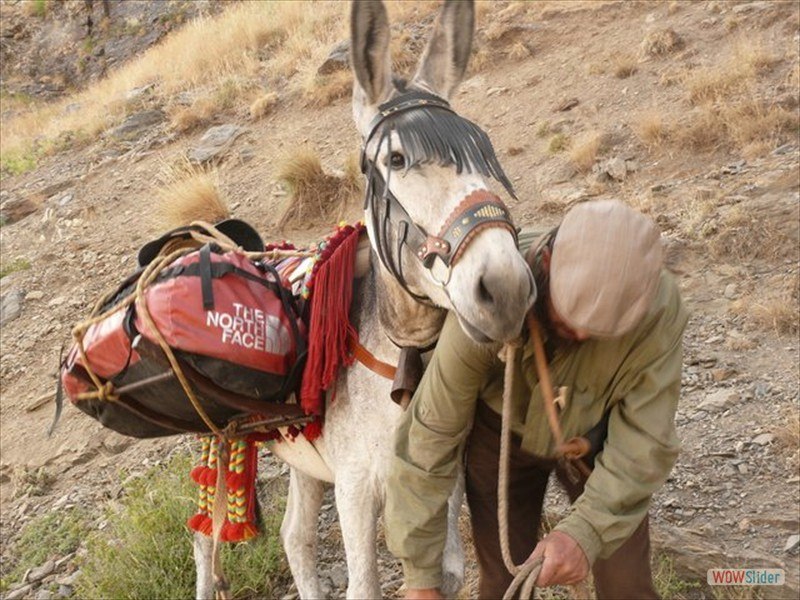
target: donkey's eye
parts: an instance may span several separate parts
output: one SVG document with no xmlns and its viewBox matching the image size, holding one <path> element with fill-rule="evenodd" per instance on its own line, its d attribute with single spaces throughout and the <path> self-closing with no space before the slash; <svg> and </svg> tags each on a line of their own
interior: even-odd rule
<svg viewBox="0 0 800 600">
<path fill-rule="evenodd" d="M 405 168 L 405 159 L 404 155 L 398 152 L 392 152 L 390 156 L 389 164 L 392 169 L 397 170 Z"/>
</svg>

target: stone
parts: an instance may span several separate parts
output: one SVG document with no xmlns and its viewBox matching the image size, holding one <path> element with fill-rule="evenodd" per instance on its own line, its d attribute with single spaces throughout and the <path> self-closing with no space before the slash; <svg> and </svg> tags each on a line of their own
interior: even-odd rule
<svg viewBox="0 0 800 600">
<path fill-rule="evenodd" d="M 323 75 L 327 75 L 337 71 L 349 68 L 350 44 L 349 38 L 336 44 L 330 51 L 328 56 L 318 69 L 316 74 Z"/>
<path fill-rule="evenodd" d="M 218 158 L 228 150 L 238 136 L 245 132 L 246 129 L 234 124 L 226 124 L 209 128 L 201 139 L 199 145 L 189 151 L 189 161 L 199 164 L 210 162 Z"/>
<path fill-rule="evenodd" d="M 58 200 L 58 206 L 63 207 L 70 203 L 73 200 L 74 196 L 72 193 L 68 193 Z"/>
<path fill-rule="evenodd" d="M 737 403 L 740 399 L 738 394 L 728 389 L 722 389 L 710 393 L 706 397 L 697 407 L 697 410 L 703 410 L 711 413 L 721 411 L 726 409 Z"/>
<path fill-rule="evenodd" d="M 620 181 L 625 180 L 628 171 L 626 161 L 618 157 L 609 160 L 603 165 L 602 170 L 608 174 L 613 179 Z"/>
<path fill-rule="evenodd" d="M 711 374 L 712 378 L 715 383 L 719 383 L 728 379 L 735 375 L 736 373 L 735 369 L 725 368 L 717 368 L 711 370 Z"/>
<path fill-rule="evenodd" d="M 744 475 L 748 475 L 748 470 L 747 466 L 743 463 L 737 464 L 737 468 L 740 474 Z"/>
<path fill-rule="evenodd" d="M 334 586 L 341 589 L 346 587 L 348 580 L 347 566 L 343 564 L 339 564 L 334 566 L 329 572 L 329 576 Z"/>
<path fill-rule="evenodd" d="M 19 588 L 9 593 L 5 596 L 5 600 L 21 600 L 24 598 L 29 597 L 30 593 L 32 592 L 33 586 L 29 584 Z"/>
<path fill-rule="evenodd" d="M 794 534 L 789 536 L 784 546 L 784 552 L 791 552 L 795 549 L 800 545 L 800 534 Z"/>
<path fill-rule="evenodd" d="M 144 131 L 149 128 L 164 121 L 166 117 L 164 113 L 159 110 L 148 110 L 133 114 L 126 118 L 123 123 L 110 131 L 109 135 L 113 138 L 119 141 L 131 141 L 141 136 Z"/>
<path fill-rule="evenodd" d="M 757 436 L 752 439 L 752 443 L 757 445 L 764 446 L 773 442 L 775 438 L 774 434 L 770 433 L 764 433 Z"/>
<path fill-rule="evenodd" d="M 27 581 L 30 582 L 36 582 L 41 580 L 52 573 L 55 569 L 55 563 L 53 560 L 49 560 L 40 566 L 31 570 L 28 574 Z"/>
<path fill-rule="evenodd" d="M 125 99 L 130 102 L 134 102 L 143 98 L 150 90 L 154 88 L 154 84 L 151 83 L 146 85 L 138 87 L 133 88 L 125 93 Z"/>
<path fill-rule="evenodd" d="M 562 101 L 554 107 L 554 112 L 565 112 L 571 110 L 579 104 L 579 98 L 570 98 Z"/>
<path fill-rule="evenodd" d="M 52 592 L 46 587 L 41 587 L 34 596 L 34 600 L 51 600 L 53 596 Z"/>
<path fill-rule="evenodd" d="M 73 586 L 64 584 L 60 584 L 58 588 L 57 594 L 59 598 L 71 598 L 74 594 L 74 590 Z"/>
<path fill-rule="evenodd" d="M 28 300 L 40 300 L 44 297 L 44 293 L 40 291 L 33 291 L 25 294 L 25 299 Z"/>
<path fill-rule="evenodd" d="M 30 198 L 12 198 L 2 203 L 0 207 L 0 220 L 6 225 L 17 222 L 37 211 L 38 205 Z"/>
<path fill-rule="evenodd" d="M 749 519 L 745 518 L 740 521 L 738 525 L 739 530 L 744 532 L 749 530 L 751 526 L 751 523 Z"/>
<path fill-rule="evenodd" d="M 0 297 L 0 325 L 3 325 L 19 317 L 22 311 L 22 304 L 24 297 L 22 290 L 14 289 Z"/>
</svg>

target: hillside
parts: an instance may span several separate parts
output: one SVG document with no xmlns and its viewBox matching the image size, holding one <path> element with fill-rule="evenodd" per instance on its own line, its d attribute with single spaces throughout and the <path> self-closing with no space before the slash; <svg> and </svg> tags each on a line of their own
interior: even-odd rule
<svg viewBox="0 0 800 600">
<path fill-rule="evenodd" d="M 682 580 L 704 583 L 707 566 L 784 566 L 790 585 L 778 593 L 791 598 L 798 590 L 800 453 L 800 8 L 796 2 L 511 2 L 480 3 L 473 65 L 452 104 L 487 130 L 521 200 L 509 204 L 519 225 L 553 225 L 573 203 L 592 198 L 618 197 L 655 218 L 668 242 L 668 258 L 692 314 L 685 342 L 683 388 L 677 423 L 684 448 L 673 474 L 656 499 L 652 514 L 659 550 L 672 558 Z M 3 63 L 0 91 L 0 230 L 2 317 L 0 323 L 0 511 L 4 578 L 15 564 L 14 544 L 26 524 L 67 505 L 102 507 L 120 495 L 120 481 L 165 458 L 176 442 L 122 439 L 68 406 L 54 435 L 48 439 L 59 350 L 96 298 L 134 269 L 136 249 L 158 232 L 157 191 L 178 179 L 192 159 L 210 172 L 236 215 L 252 222 L 265 239 L 307 241 L 326 234 L 336 216 L 359 219 L 361 203 L 356 197 L 331 213 L 280 226 L 291 197 L 281 179 L 288 161 L 302 149 L 318 155 L 326 173 L 347 172 L 360 143 L 350 118 L 350 74 L 331 52 L 346 36 L 346 6 L 338 3 L 140 2 L 134 10 L 112 0 L 110 23 L 102 24 L 100 2 L 95 1 L 96 32 L 85 36 L 82 15 L 66 16 L 58 2 L 34 3 L 52 7 L 45 14 L 7 0 L 1 3 Z M 425 39 L 437 2 L 406 2 L 391 6 L 396 38 L 395 64 L 409 71 Z M 71 23 L 70 44 L 120 53 L 100 70 L 96 56 L 62 85 L 51 85 L 61 73 L 72 73 L 52 51 L 56 33 Z M 219 147 L 208 148 L 207 130 L 221 126 Z M 7 58 L 43 56 L 33 68 Z M 698 586 L 686 593 L 697 598 L 710 593 Z M 331 582 L 335 594 L 343 591 L 342 581 Z"/>
</svg>

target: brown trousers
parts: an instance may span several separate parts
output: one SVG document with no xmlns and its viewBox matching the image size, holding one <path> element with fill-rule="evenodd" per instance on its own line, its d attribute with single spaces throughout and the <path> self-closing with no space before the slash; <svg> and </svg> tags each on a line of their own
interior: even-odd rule
<svg viewBox="0 0 800 600">
<path fill-rule="evenodd" d="M 497 499 L 500 416 L 480 401 L 467 448 L 467 469 L 466 486 L 474 541 L 480 569 L 479 597 L 485 599 L 500 599 L 513 580 L 503 563 L 499 541 L 497 517 Z M 519 437 L 512 435 L 509 477 L 509 536 L 511 554 L 515 564 L 521 564 L 530 556 L 538 540 L 543 501 L 550 474 L 553 470 L 573 503 L 583 491 L 583 481 L 573 484 L 555 461 L 538 458 L 521 450 Z M 597 559 L 592 570 L 598 600 L 611 599 L 626 599 L 645 600 L 658 598 L 652 580 L 650 565 L 650 543 L 647 516 L 629 539 L 609 559 Z"/>
</svg>

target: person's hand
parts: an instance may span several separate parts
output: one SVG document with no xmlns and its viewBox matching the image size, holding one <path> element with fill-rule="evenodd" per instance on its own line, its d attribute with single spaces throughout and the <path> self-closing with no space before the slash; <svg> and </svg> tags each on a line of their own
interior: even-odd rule
<svg viewBox="0 0 800 600">
<path fill-rule="evenodd" d="M 536 587 L 545 587 L 553 585 L 573 585 L 583 580 L 588 576 L 589 570 L 588 560 L 582 549 L 572 537 L 565 533 L 558 531 L 553 531 L 537 544 L 529 560 L 539 557 L 543 558 L 542 568 L 536 582 Z"/>
<path fill-rule="evenodd" d="M 405 596 L 406 600 L 443 600 L 444 597 L 437 588 L 417 588 L 415 589 L 407 589 Z"/>
</svg>

